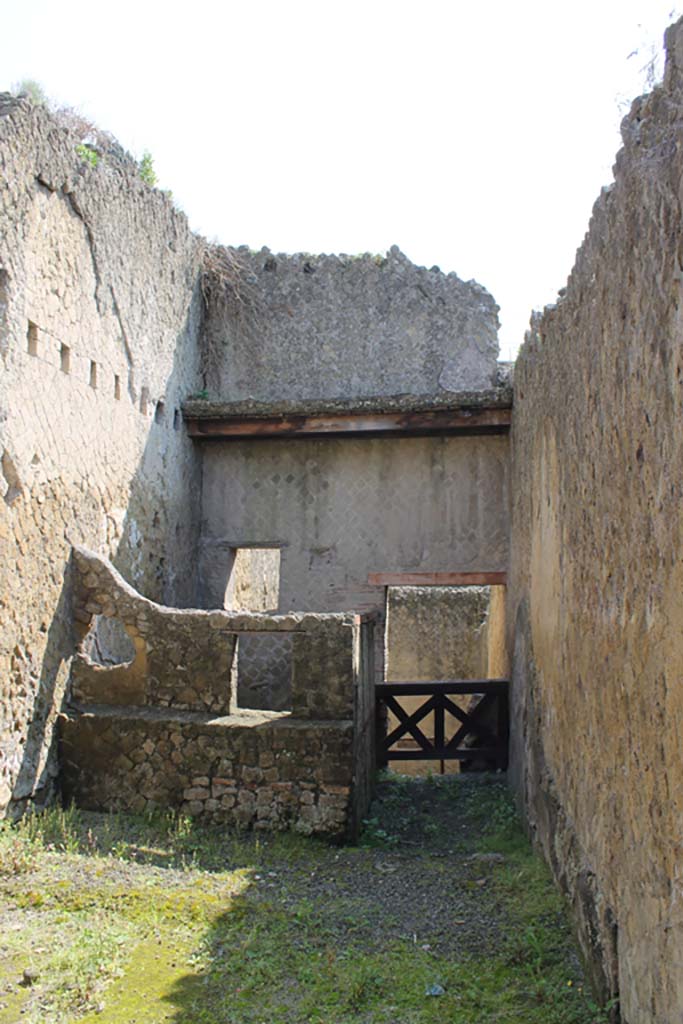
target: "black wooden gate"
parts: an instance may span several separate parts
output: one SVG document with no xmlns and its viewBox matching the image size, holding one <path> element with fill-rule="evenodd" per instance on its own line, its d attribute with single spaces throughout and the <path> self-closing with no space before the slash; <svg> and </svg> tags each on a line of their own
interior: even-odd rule
<svg viewBox="0 0 683 1024">
<path fill-rule="evenodd" d="M 375 685 L 378 723 L 378 763 L 381 768 L 390 760 L 460 760 L 464 769 L 507 769 L 509 722 L 508 699 L 509 680 L 504 679 L 385 683 Z M 424 697 L 418 708 L 409 712 L 399 703 L 400 697 Z M 452 736 L 447 740 L 446 715 L 452 716 L 460 725 Z M 392 711 L 399 724 L 388 733 L 386 727 L 387 711 Z M 420 724 L 432 717 L 433 737 L 426 735 Z M 397 744 L 408 737 L 413 741 L 409 747 Z M 454 697 L 460 698 L 465 707 L 454 701 Z"/>
</svg>

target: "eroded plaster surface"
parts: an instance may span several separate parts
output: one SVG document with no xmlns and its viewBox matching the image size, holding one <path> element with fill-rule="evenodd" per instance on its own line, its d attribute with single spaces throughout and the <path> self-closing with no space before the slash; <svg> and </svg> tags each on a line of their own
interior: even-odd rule
<svg viewBox="0 0 683 1024">
<path fill-rule="evenodd" d="M 505 570 L 508 556 L 508 458 L 506 437 L 474 437 L 377 438 L 209 443 L 203 445 L 203 522 L 201 548 L 202 580 L 215 579 L 215 591 L 205 590 L 202 601 L 206 607 L 221 607 L 225 584 L 219 570 L 221 563 L 229 564 L 232 549 L 243 544 L 278 544 L 281 550 L 279 610 L 365 610 L 384 605 L 383 588 L 368 584 L 368 573 L 459 570 Z"/>
<path fill-rule="evenodd" d="M 563 297 L 534 320 L 516 365 L 512 460 L 514 468 L 509 621 L 513 674 L 513 743 L 511 761 L 516 786 L 530 827 L 573 904 L 583 945 L 604 993 L 620 993 L 622 1018 L 630 1024 L 670 1024 L 680 1018 L 683 1005 L 683 891 L 681 884 L 683 837 L 683 606 L 683 480 L 682 476 L 683 338 L 680 253 L 683 236 L 681 208 L 683 97 L 683 29 L 680 23 L 668 32 L 665 83 L 635 102 L 622 127 L 624 146 L 617 158 L 615 184 L 601 194 Z"/>
<path fill-rule="evenodd" d="M 71 544 L 84 543 L 109 555 L 143 593 L 174 603 L 194 603 L 199 477 L 198 455 L 182 429 L 181 401 L 201 387 L 199 349 L 201 247 L 169 200 L 140 181 L 135 163 L 115 146 L 93 168 L 76 154 L 73 138 L 43 107 L 0 95 L 0 637 L 0 736 L 0 813 L 9 805 L 20 809 L 28 798 L 46 799 L 52 796 L 57 767 L 52 740 L 55 717 L 63 699 L 74 643 L 71 621 Z"/>
</svg>

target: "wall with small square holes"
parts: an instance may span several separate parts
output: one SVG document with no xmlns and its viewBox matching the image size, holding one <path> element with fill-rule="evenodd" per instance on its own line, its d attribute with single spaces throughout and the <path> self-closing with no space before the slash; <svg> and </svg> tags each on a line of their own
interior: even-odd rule
<svg viewBox="0 0 683 1024">
<path fill-rule="evenodd" d="M 197 342 L 202 308 L 199 284 L 201 245 L 167 197 L 141 182 L 134 161 L 116 147 L 102 153 L 95 168 L 83 163 L 66 131 L 40 106 L 0 95 L 0 356 L 3 385 L 0 394 L 0 675 L 4 682 L 0 699 L 0 812 L 9 804 L 20 808 L 28 797 L 49 797 L 57 767 L 51 752 L 54 719 L 61 703 L 73 648 L 69 614 L 71 544 L 84 543 L 109 557 L 138 590 L 154 600 L 180 605 L 194 604 L 199 475 L 195 453 L 181 426 L 180 401 L 201 388 Z"/>
</svg>

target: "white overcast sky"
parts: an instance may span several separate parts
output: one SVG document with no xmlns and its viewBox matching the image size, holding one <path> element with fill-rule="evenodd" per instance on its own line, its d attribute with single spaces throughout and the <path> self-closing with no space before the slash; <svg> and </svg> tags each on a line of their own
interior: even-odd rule
<svg viewBox="0 0 683 1024">
<path fill-rule="evenodd" d="M 574 2 L 402 0 L 193 0 L 120 0 L 108 4 L 89 0 L 0 0 L 0 90 L 28 77 L 39 81 L 54 101 L 78 107 L 138 156 L 150 149 L 162 187 L 169 188 L 196 230 L 223 243 L 292 252 L 382 252 L 395 243 L 415 262 L 479 280 L 501 305 L 501 357 L 510 358 L 521 343 L 531 310 L 550 302 L 566 281 L 600 187 L 610 182 L 620 121 L 633 97 L 643 90 L 645 67 L 676 9 L 672 0 L 578 0 Z"/>
</svg>

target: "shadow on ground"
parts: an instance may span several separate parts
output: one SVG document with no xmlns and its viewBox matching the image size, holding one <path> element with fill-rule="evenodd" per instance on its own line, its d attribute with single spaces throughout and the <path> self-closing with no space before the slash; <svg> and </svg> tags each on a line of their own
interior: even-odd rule
<svg viewBox="0 0 683 1024">
<path fill-rule="evenodd" d="M 74 817 L 79 852 L 52 857 L 51 876 L 42 880 L 57 895 L 53 915 L 112 913 L 102 924 L 126 936 L 117 967 L 81 1001 L 80 1009 L 95 1008 L 81 1019 L 104 1024 L 271 1024 L 418 1024 L 430 1021 L 583 1024 L 601 1019 L 582 991 L 582 976 L 560 901 L 542 864 L 532 854 L 516 820 L 503 780 L 494 776 L 457 776 L 424 780 L 395 777 L 381 782 L 359 846 L 339 848 L 301 837 L 244 835 L 200 828 L 184 819 L 149 821 L 84 814 Z M 36 992 L 25 1021 L 77 1020 L 78 1016 L 51 1016 L 48 994 Z M 33 884 L 14 886 L 15 902 Z M 41 935 L 55 925 L 45 913 Z"/>
</svg>

